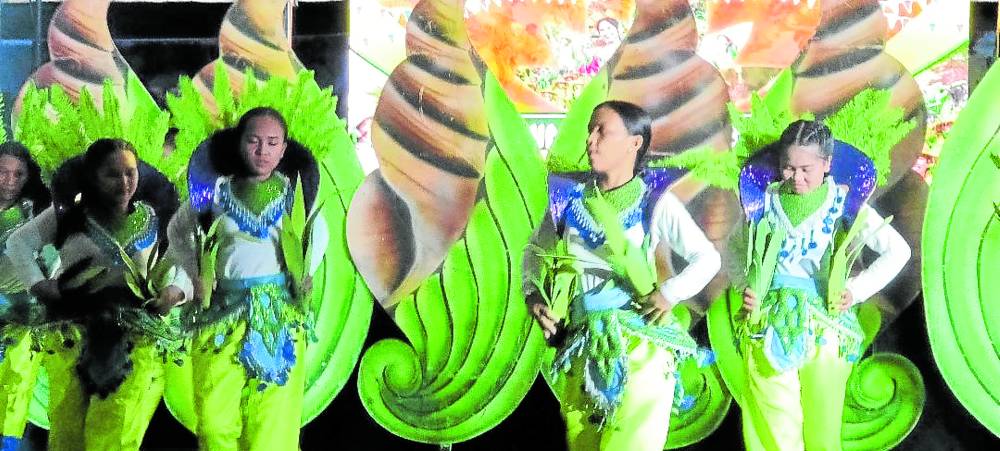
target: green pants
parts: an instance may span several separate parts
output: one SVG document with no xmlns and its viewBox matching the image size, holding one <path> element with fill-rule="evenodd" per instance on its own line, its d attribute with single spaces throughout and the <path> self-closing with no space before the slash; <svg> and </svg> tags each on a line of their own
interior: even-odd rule
<svg viewBox="0 0 1000 451">
<path fill-rule="evenodd" d="M 634 336 L 629 338 L 628 347 L 629 376 L 623 394 L 622 402 L 613 416 L 599 429 L 599 418 L 592 418 L 592 412 L 578 407 L 587 404 L 586 395 L 581 388 L 581 367 L 575 364 L 567 376 L 563 395 L 562 414 L 567 425 L 567 443 L 571 451 L 607 450 L 612 451 L 626 450 L 635 451 L 662 451 L 667 438 L 674 393 L 674 358 L 671 352 L 656 346 L 646 339 Z"/>
<path fill-rule="evenodd" d="M 5 437 L 22 438 L 26 426 L 28 410 L 41 360 L 41 356 L 32 349 L 33 343 L 32 332 L 26 328 L 19 328 L 2 337 L 10 342 L 5 351 L 3 359 L 0 363 L 0 429 L 0 435 Z"/>
<path fill-rule="evenodd" d="M 800 369 L 777 373 L 771 368 L 766 359 L 751 347 L 745 346 L 743 352 L 749 387 L 742 415 L 744 441 L 747 450 L 790 451 L 800 450 L 819 451 L 837 451 L 841 449 L 841 430 L 846 384 L 853 365 L 839 355 L 838 337 L 833 331 L 824 334 L 825 344 L 817 346 L 814 354 Z"/>
<path fill-rule="evenodd" d="M 206 451 L 241 450 L 298 450 L 304 392 L 304 367 L 302 363 L 305 343 L 301 336 L 296 336 L 295 347 L 296 363 L 284 385 L 266 384 L 254 379 L 248 379 L 246 371 L 238 359 L 247 322 L 240 320 L 220 342 L 218 333 L 212 327 L 196 335 L 192 349 L 191 361 L 195 391 L 194 399 L 197 422 L 196 432 L 200 449 Z"/>
<path fill-rule="evenodd" d="M 163 393 L 164 385 L 164 374 L 162 360 L 154 345 L 140 340 L 131 352 L 132 370 L 118 389 L 105 399 L 84 393 L 75 369 L 81 346 L 78 333 L 73 338 L 67 334 L 54 334 L 46 339 L 46 348 L 54 352 L 45 356 L 43 363 L 49 375 L 50 385 L 49 417 L 50 421 L 49 450 L 53 451 L 85 449 L 98 451 L 115 450 L 138 450 L 146 430 Z"/>
</svg>

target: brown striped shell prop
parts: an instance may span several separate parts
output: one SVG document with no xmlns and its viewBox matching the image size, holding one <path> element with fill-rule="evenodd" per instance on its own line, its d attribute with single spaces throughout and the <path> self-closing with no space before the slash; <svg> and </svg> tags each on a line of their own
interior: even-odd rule
<svg viewBox="0 0 1000 451">
<path fill-rule="evenodd" d="M 490 134 L 486 122 L 480 65 L 468 37 L 464 22 L 463 2 L 459 0 L 423 0 L 412 12 L 407 28 L 407 58 L 391 74 L 376 109 L 373 130 L 373 142 L 381 168 L 367 177 L 352 201 L 347 221 L 348 245 L 353 259 L 376 299 L 391 313 L 400 296 L 412 291 L 441 264 L 451 246 L 463 234 L 479 192 Z"/>
<path fill-rule="evenodd" d="M 219 43 L 220 59 L 227 74 L 230 85 L 235 94 L 240 93 L 245 83 L 244 72 L 250 68 L 258 79 L 265 80 L 273 75 L 291 80 L 305 68 L 292 49 L 288 27 L 289 2 L 276 0 L 237 0 L 226 12 L 219 33 Z M 213 90 L 217 60 L 206 65 L 198 72 L 193 81 L 195 86 L 201 93 L 209 109 L 215 111 Z"/>
<path fill-rule="evenodd" d="M 132 70 L 113 42 L 107 20 L 107 15 L 111 0 L 66 0 L 56 10 L 49 25 L 47 38 L 50 60 L 37 69 L 28 80 L 40 88 L 60 85 L 74 101 L 78 100 L 82 90 L 86 89 L 97 104 L 101 104 L 103 84 L 108 80 L 122 95 L 128 75 Z M 14 118 L 19 110 L 24 90 L 23 86 L 14 107 Z"/>
</svg>

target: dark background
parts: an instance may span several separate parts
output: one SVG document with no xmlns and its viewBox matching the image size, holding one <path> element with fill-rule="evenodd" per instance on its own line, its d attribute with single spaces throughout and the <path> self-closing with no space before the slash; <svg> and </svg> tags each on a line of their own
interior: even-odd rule
<svg viewBox="0 0 1000 451">
<path fill-rule="evenodd" d="M 217 33 L 228 4 L 175 2 L 169 3 L 111 3 L 108 23 L 120 51 L 159 102 L 175 85 L 179 75 L 192 75 L 218 56 Z M 920 423 L 899 449 L 930 451 L 1000 449 L 1000 440 L 984 428 L 959 404 L 940 376 L 929 348 L 922 301 L 918 300 L 897 319 L 872 346 L 879 351 L 900 352 L 920 368 L 927 390 L 927 402 Z M 347 1 L 318 3 L 300 3 L 294 14 L 293 48 L 306 67 L 316 71 L 319 84 L 333 87 L 340 101 L 339 112 L 346 117 L 348 43 L 347 34 Z M 391 450 L 432 450 L 438 447 L 413 443 L 397 437 L 380 427 L 367 415 L 357 395 L 356 370 L 340 394 L 320 416 L 302 430 L 302 449 Z M 557 403 L 540 377 L 515 412 L 497 427 L 468 442 L 455 445 L 458 450 L 564 450 L 562 423 Z M 41 4 L 41 40 L 36 39 L 36 12 L 33 4 L 0 4 L 0 90 L 10 105 L 19 88 L 35 68 L 49 58 L 44 40 L 47 24 L 58 3 Z M 970 32 L 970 85 L 975 85 L 995 58 L 997 3 L 977 3 L 973 5 Z M 176 422 L 161 403 L 145 438 L 143 449 L 193 449 L 196 445 L 193 435 Z M 742 448 L 737 407 L 732 409 L 721 427 L 711 436 L 688 450 L 725 450 Z M 386 314 L 376 307 L 365 347 L 386 337 L 404 338 Z M 27 436 L 34 449 L 44 449 L 45 431 L 31 427 Z M 704 344 L 704 323 L 695 331 Z"/>
</svg>

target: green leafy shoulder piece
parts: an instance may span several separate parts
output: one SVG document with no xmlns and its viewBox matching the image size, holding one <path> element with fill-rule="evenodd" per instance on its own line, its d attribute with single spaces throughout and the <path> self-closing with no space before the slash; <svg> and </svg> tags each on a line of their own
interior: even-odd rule
<svg viewBox="0 0 1000 451">
<path fill-rule="evenodd" d="M 792 112 L 790 98 L 794 81 L 790 72 L 787 68 L 779 76 L 766 96 L 762 98 L 756 93 L 752 94 L 749 115 L 739 111 L 731 102 L 728 106 L 730 120 L 738 136 L 730 152 L 719 152 L 709 148 L 693 149 L 678 155 L 651 162 L 650 167 L 673 167 L 687 169 L 694 176 L 710 185 L 737 192 L 739 174 L 744 164 L 756 153 L 770 144 L 778 141 L 785 128 L 796 120 L 803 119 L 810 120 L 815 118 L 810 112 L 798 115 Z M 858 94 L 836 112 L 824 120 L 836 139 L 850 144 L 862 151 L 875 163 L 879 184 L 885 184 L 889 176 L 891 151 L 916 125 L 916 119 L 905 120 L 902 108 L 890 106 L 891 92 L 887 90 L 866 89 Z"/>
<path fill-rule="evenodd" d="M 32 82 L 26 86 L 22 100 L 22 108 L 14 123 L 14 138 L 26 146 L 42 170 L 43 176 L 47 181 L 59 166 L 71 157 L 84 153 L 89 145 L 100 138 L 113 138 L 124 139 L 133 145 L 140 159 L 164 172 L 170 181 L 176 184 L 176 179 L 163 169 L 166 159 L 164 155 L 164 141 L 169 125 L 169 115 L 157 106 L 134 73 L 129 73 L 124 90 L 117 89 L 109 80 L 104 83 L 100 100 L 92 97 L 89 90 L 82 90 L 78 103 L 74 102 L 61 86 L 56 85 L 46 88 L 38 88 Z"/>
</svg>

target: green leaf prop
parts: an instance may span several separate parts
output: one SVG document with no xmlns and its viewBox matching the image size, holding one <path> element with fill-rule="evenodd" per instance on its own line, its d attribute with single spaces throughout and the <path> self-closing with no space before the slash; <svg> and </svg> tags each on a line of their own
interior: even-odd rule
<svg viewBox="0 0 1000 451">
<path fill-rule="evenodd" d="M 395 320 L 409 341 L 383 340 L 374 344 L 363 356 L 358 377 L 359 393 L 367 411 L 378 423 L 396 435 L 418 442 L 444 444 L 466 441 L 494 427 L 514 410 L 530 387 L 539 370 L 544 343 L 527 310 L 521 288 L 522 254 L 547 205 L 546 172 L 528 129 L 492 74 L 487 73 L 484 93 L 487 117 L 492 139 L 486 163 L 483 197 L 475 206 L 464 237 L 454 244 L 441 268 L 396 307 Z"/>
<path fill-rule="evenodd" d="M 313 279 L 309 304 L 316 317 L 314 332 L 318 340 L 305 348 L 306 386 L 302 415 L 303 425 L 312 420 L 327 406 L 346 383 L 359 357 L 370 322 L 373 305 L 371 296 L 351 262 L 344 240 L 347 208 L 364 175 L 354 151 L 354 143 L 347 131 L 345 122 L 336 115 L 337 98 L 332 95 L 332 88 L 319 88 L 311 71 L 301 71 L 293 81 L 275 77 L 264 81 L 257 80 L 250 71 L 241 95 L 231 95 L 227 74 L 217 66 L 214 93 L 217 104 L 217 112 L 209 111 L 189 78 L 183 76 L 179 81 L 177 95 L 169 95 L 167 101 L 173 125 L 178 128 L 174 153 L 169 157 L 178 159 L 179 189 L 186 196 L 186 164 L 196 147 L 218 129 L 234 126 L 240 115 L 254 107 L 269 106 L 279 111 L 287 122 L 289 136 L 310 150 L 320 164 L 320 178 L 316 204 L 329 229 L 329 243 Z M 195 426 L 191 365 L 176 367 L 171 365 L 165 395 L 166 404 L 177 419 L 190 429 Z"/>
<path fill-rule="evenodd" d="M 589 122 L 595 107 L 607 99 L 608 91 L 608 69 L 604 68 L 590 81 L 570 107 L 565 117 L 559 125 L 559 131 L 549 151 L 547 165 L 549 172 L 556 173 L 581 172 L 588 171 L 590 167 L 585 145 L 589 131 Z"/>
<path fill-rule="evenodd" d="M 924 302 L 929 338 L 934 358 L 946 383 L 965 408 L 994 434 L 1000 435 L 1000 378 L 1000 352 L 997 347 L 1000 341 L 1000 303 L 996 300 L 1000 289 L 998 265 L 1000 261 L 1000 218 L 994 214 L 995 203 L 1000 199 L 1000 172 L 994 162 L 1000 151 L 1000 105 L 996 101 L 1000 92 L 1000 67 L 994 66 L 987 73 L 960 114 L 943 147 L 930 190 L 922 237 L 922 270 Z"/>
<path fill-rule="evenodd" d="M 788 232 L 779 224 L 775 224 L 766 220 L 762 220 L 755 223 L 749 223 L 748 228 L 749 234 L 747 244 L 746 274 L 749 287 L 760 300 L 771 286 L 779 251 Z M 759 324 L 762 314 L 758 305 L 743 324 L 748 327 L 753 327 Z"/>
<path fill-rule="evenodd" d="M 843 292 L 846 288 L 846 284 L 852 267 L 864 248 L 866 241 L 883 227 L 887 226 L 892 220 L 892 216 L 885 218 L 882 224 L 868 236 L 858 239 L 870 210 L 866 208 L 861 210 L 850 228 L 846 233 L 838 232 L 834 238 L 832 245 L 833 254 L 830 269 L 827 293 L 827 303 L 828 311 L 832 316 L 840 313 L 835 307 L 840 301 Z"/>
<path fill-rule="evenodd" d="M 217 235 L 218 227 L 221 222 L 222 218 L 216 218 L 206 232 L 199 227 L 195 228 L 195 247 L 197 256 L 198 268 L 198 278 L 202 281 L 215 281 L 216 277 L 216 265 L 219 246 L 220 244 Z M 214 288 L 214 282 L 201 283 L 200 292 L 196 295 L 201 302 L 201 308 L 205 309 L 209 308 Z"/>
</svg>

